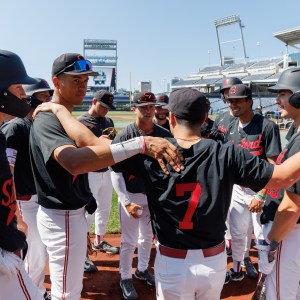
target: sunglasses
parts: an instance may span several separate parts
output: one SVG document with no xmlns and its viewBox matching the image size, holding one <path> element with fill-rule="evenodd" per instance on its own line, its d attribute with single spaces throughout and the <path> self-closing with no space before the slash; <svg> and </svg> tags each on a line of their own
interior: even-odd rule
<svg viewBox="0 0 300 300">
<path fill-rule="evenodd" d="M 79 71 L 77 72 L 84 71 L 92 71 L 92 64 L 89 60 L 81 59 L 83 60 L 78 60 L 73 63 L 72 64 L 67 66 L 60 71 L 56 74 L 54 75 L 56 76 L 60 75 L 62 73 L 70 71 Z"/>
</svg>

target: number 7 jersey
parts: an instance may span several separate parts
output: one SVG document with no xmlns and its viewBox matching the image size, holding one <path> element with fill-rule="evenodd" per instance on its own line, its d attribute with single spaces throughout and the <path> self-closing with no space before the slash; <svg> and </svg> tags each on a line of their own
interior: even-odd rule
<svg viewBox="0 0 300 300">
<path fill-rule="evenodd" d="M 156 161 L 143 155 L 135 156 L 114 166 L 115 171 L 125 170 L 136 176 L 142 177 L 145 183 L 153 230 L 158 241 L 164 246 L 180 249 L 202 249 L 212 247 L 224 241 L 225 228 L 225 222 L 230 203 L 233 184 L 238 184 L 249 187 L 255 191 L 261 190 L 267 183 L 272 176 L 273 166 L 244 150 L 229 143 L 224 145 L 208 139 L 202 139 L 188 149 L 183 149 L 177 144 L 175 139 L 169 138 L 171 142 L 179 148 L 183 155 L 185 169 L 178 174 L 169 167 L 170 175 L 164 174 Z"/>
</svg>

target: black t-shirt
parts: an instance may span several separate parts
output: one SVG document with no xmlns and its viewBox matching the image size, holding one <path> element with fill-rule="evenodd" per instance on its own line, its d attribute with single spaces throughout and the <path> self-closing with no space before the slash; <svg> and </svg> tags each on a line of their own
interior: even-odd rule
<svg viewBox="0 0 300 300">
<path fill-rule="evenodd" d="M 265 203 L 263 209 L 264 213 L 267 215 L 268 219 L 273 221 L 278 207 L 283 198 L 285 189 L 279 189 L 273 188 L 275 189 L 269 189 L 266 198 Z M 281 164 L 290 157 L 300 151 L 300 132 L 296 132 L 291 138 L 289 142 L 278 157 L 276 163 L 277 164 Z M 297 195 L 300 195 L 300 180 L 294 184 L 290 187 L 286 189 L 288 191 Z M 300 219 L 299 219 L 297 223 L 300 223 Z"/>
<path fill-rule="evenodd" d="M 229 111 L 227 111 L 218 115 L 215 119 L 212 129 L 217 129 L 223 133 L 225 137 L 225 142 L 227 139 L 227 137 L 229 129 L 232 123 L 236 118 L 237 117 L 232 116 Z"/>
<path fill-rule="evenodd" d="M 287 141 L 289 141 L 293 135 L 297 132 L 297 128 L 295 122 L 293 122 L 290 127 L 287 134 L 286 133 L 286 137 L 285 137 Z"/>
<path fill-rule="evenodd" d="M 122 172 L 126 186 L 127 191 L 131 193 L 145 193 L 145 188 L 143 180 L 141 178 L 137 178 L 130 173 L 126 172 Z M 114 143 L 121 142 L 128 140 L 132 138 L 137 137 L 143 135 L 139 130 L 139 129 L 136 124 L 137 123 L 132 123 L 127 126 L 119 133 L 117 135 L 114 140 Z M 151 136 L 160 137 L 164 138 L 165 137 L 171 137 L 171 136 L 170 132 L 158 125 L 154 123 L 153 124 L 153 133 L 151 133 Z"/>
<path fill-rule="evenodd" d="M 13 149 L 17 151 L 17 155 L 14 170 L 14 181 L 15 183 L 17 196 L 32 195 L 36 194 L 36 190 L 35 186 L 31 167 L 30 163 L 29 152 L 29 139 L 30 129 L 32 125 L 32 121 L 26 118 L 15 118 L 3 124 L 1 128 L 6 137 L 7 144 L 7 148 Z"/>
<path fill-rule="evenodd" d="M 261 158 L 265 159 L 279 155 L 281 151 L 280 135 L 278 125 L 262 116 L 258 114 L 254 114 L 253 118 L 248 125 L 243 128 L 239 127 L 239 120 L 238 118 L 231 124 L 229 132 L 228 139 L 234 144 L 247 150 L 251 153 Z"/>
<path fill-rule="evenodd" d="M 88 204 L 87 210 L 91 207 L 95 208 L 96 203 L 90 190 L 89 187 L 87 174 L 73 175 L 66 170 L 56 161 L 52 157 L 53 151 L 57 148 L 64 145 L 76 145 L 68 136 L 55 115 L 47 112 L 48 113 L 39 113 L 35 119 L 30 134 L 30 156 L 38 197 L 38 203 L 44 207 L 52 209 L 71 210 L 78 209 Z"/>
<path fill-rule="evenodd" d="M 25 234 L 17 229 L 17 223 L 15 214 L 16 208 L 16 201 L 13 196 L 13 183 L 12 176 L 9 165 L 6 155 L 5 148 L 6 150 L 6 143 L 4 134 L 0 131 L 0 196 L 0 248 L 4 249 L 11 252 L 25 248 L 27 244 Z"/>
<path fill-rule="evenodd" d="M 142 177 L 145 183 L 153 230 L 156 237 L 161 244 L 172 248 L 191 249 L 201 249 L 215 246 L 223 241 L 226 228 L 225 223 L 230 203 L 233 184 L 248 186 L 257 192 L 264 187 L 271 177 L 274 167 L 243 149 L 228 143 L 223 145 L 209 139 L 203 139 L 188 149 L 183 149 L 178 146 L 175 139 L 169 139 L 183 153 L 185 169 L 178 174 L 169 167 L 170 175 L 165 175 L 156 161 L 143 155 L 138 155 L 112 166 L 114 170 L 125 170 L 136 176 Z"/>
<path fill-rule="evenodd" d="M 102 117 L 96 118 L 91 115 L 87 112 L 77 118 L 79 119 L 78 120 L 93 132 L 95 136 L 100 137 L 102 134 L 104 129 L 108 128 L 109 127 L 114 127 L 114 124 L 112 119 L 107 117 Z M 105 168 L 98 171 L 99 172 L 104 172 L 108 170 L 108 168 Z"/>
</svg>

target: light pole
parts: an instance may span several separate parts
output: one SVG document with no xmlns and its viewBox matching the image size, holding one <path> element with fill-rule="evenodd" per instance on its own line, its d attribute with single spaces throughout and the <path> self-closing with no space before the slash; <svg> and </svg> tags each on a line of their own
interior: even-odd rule
<svg viewBox="0 0 300 300">
<path fill-rule="evenodd" d="M 260 44 L 259 40 L 256 44 L 258 48 L 258 59 L 260 59 Z"/>
<path fill-rule="evenodd" d="M 210 50 L 208 50 L 208 64 L 210 67 Z"/>
<path fill-rule="evenodd" d="M 167 80 L 163 79 L 163 93 L 165 93 L 165 81 Z"/>
</svg>

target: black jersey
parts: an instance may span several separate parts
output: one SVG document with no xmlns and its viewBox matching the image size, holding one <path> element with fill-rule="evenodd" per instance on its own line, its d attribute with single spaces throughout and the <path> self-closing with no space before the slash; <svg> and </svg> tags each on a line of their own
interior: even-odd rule
<svg viewBox="0 0 300 300">
<path fill-rule="evenodd" d="M 145 188 L 143 180 L 140 178 L 135 177 L 132 173 L 130 173 L 123 171 L 125 172 L 122 172 L 126 186 L 127 191 L 131 193 L 145 193 Z M 137 126 L 136 123 L 132 123 L 127 126 L 119 133 L 117 135 L 114 140 L 114 143 L 125 141 L 130 139 L 136 137 L 143 135 Z M 153 123 L 153 133 L 150 135 L 157 137 L 171 137 L 171 136 L 170 132 L 155 123 Z"/>
<path fill-rule="evenodd" d="M 263 209 L 264 212 L 267 216 L 269 220 L 273 221 L 278 207 L 283 198 L 285 189 L 279 189 L 273 188 L 275 189 L 269 189 L 266 196 L 265 203 Z M 300 132 L 296 132 L 292 137 L 289 142 L 278 157 L 276 163 L 277 164 L 281 164 L 290 157 L 300 151 Z M 288 191 L 297 195 L 300 195 L 300 180 L 294 184 L 290 187 L 286 189 Z M 297 223 L 300 223 L 300 219 L 299 219 Z"/>
<path fill-rule="evenodd" d="M 295 122 L 293 122 L 290 127 L 287 134 L 286 133 L 286 137 L 285 137 L 287 141 L 289 141 L 293 135 L 297 132 L 297 128 Z"/>
<path fill-rule="evenodd" d="M 87 210 L 96 208 L 96 202 L 91 192 L 89 187 L 87 174 L 73 175 L 66 170 L 56 161 L 52 157 L 53 151 L 57 148 L 64 145 L 76 145 L 68 136 L 57 118 L 53 113 L 38 113 L 33 123 L 30 135 L 30 156 L 38 197 L 38 203 L 44 207 L 52 209 L 71 210 L 75 210 L 87 205 Z"/>
<path fill-rule="evenodd" d="M 102 117 L 96 118 L 91 115 L 87 112 L 77 118 L 79 119 L 78 120 L 93 132 L 95 136 L 100 137 L 102 134 L 104 129 L 105 129 L 109 127 L 114 127 L 114 124 L 112 119 L 107 117 Z M 108 168 L 104 168 L 102 169 L 94 172 L 104 172 L 108 170 Z"/>
<path fill-rule="evenodd" d="M 230 112 L 229 110 L 225 112 L 218 115 L 215 119 L 212 129 L 217 129 L 223 133 L 225 137 L 225 140 L 227 140 L 227 135 L 230 127 L 232 123 L 236 118 L 230 114 Z"/>
<path fill-rule="evenodd" d="M 170 127 L 168 119 L 164 124 L 158 126 L 160 126 L 164 128 L 169 131 L 170 131 Z"/>
<path fill-rule="evenodd" d="M 9 165 L 6 155 L 6 144 L 5 137 L 0 130 L 0 195 L 0 248 L 12 252 L 22 249 L 26 248 L 26 238 L 25 234 L 17 229 L 17 223 L 15 214 L 16 208 L 16 201 L 13 195 L 13 181 L 12 176 Z"/>
<path fill-rule="evenodd" d="M 247 150 L 251 153 L 261 158 L 265 159 L 279 155 L 281 151 L 280 135 L 278 125 L 262 116 L 259 114 L 254 114 L 253 118 L 248 125 L 243 128 L 239 127 L 239 118 L 235 119 L 230 128 L 228 138 L 234 144 Z"/>
<path fill-rule="evenodd" d="M 35 186 L 31 167 L 30 163 L 29 152 L 29 139 L 30 129 L 32 125 L 32 121 L 27 118 L 15 118 L 3 124 L 1 128 L 6 137 L 7 144 L 7 148 L 13 149 L 17 151 L 17 155 L 14 170 L 14 181 L 15 183 L 17 196 L 33 195 L 36 194 L 36 190 Z"/>
<path fill-rule="evenodd" d="M 214 121 L 209 118 L 207 118 L 201 126 L 201 137 L 205 138 L 209 138 L 208 137 L 213 127 L 214 123 Z"/>
<path fill-rule="evenodd" d="M 242 149 L 229 143 L 223 145 L 209 139 L 202 139 L 188 149 L 181 149 L 174 138 L 169 140 L 183 153 L 185 169 L 178 174 L 169 167 L 170 175 L 164 174 L 159 165 L 154 159 L 141 155 L 135 156 L 111 167 L 115 170 L 125 170 L 136 176 L 142 177 L 145 183 L 148 202 L 151 216 L 153 231 L 156 237 L 161 244 L 168 247 L 184 249 L 201 249 L 211 247 L 223 242 L 226 228 L 225 223 L 230 203 L 233 184 L 248 186 L 257 192 L 264 187 L 271 177 L 274 166 Z"/>
</svg>

